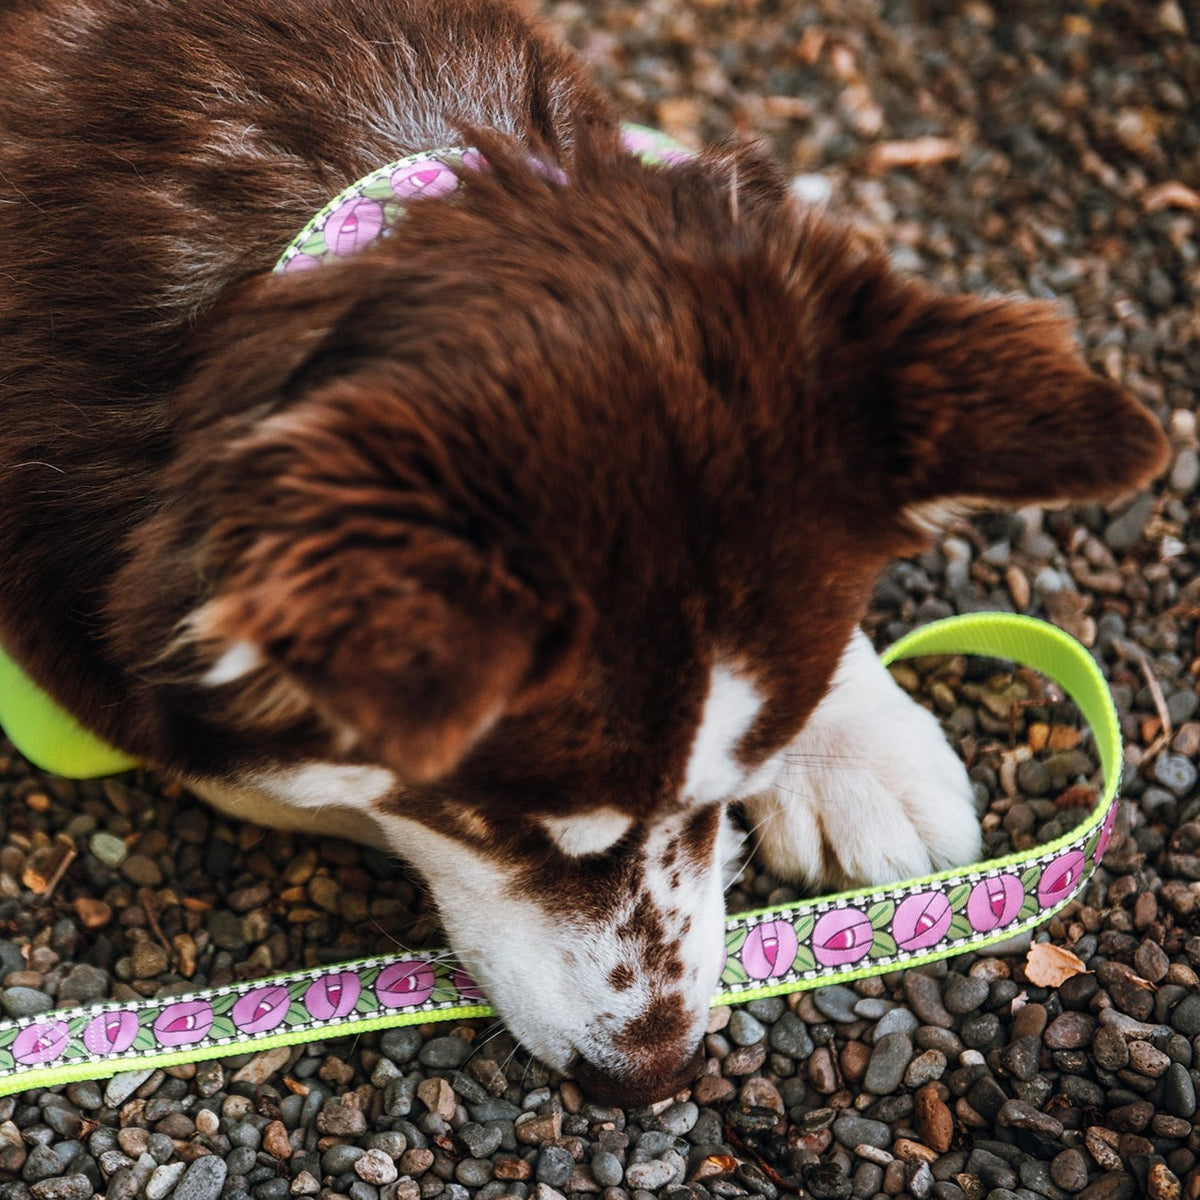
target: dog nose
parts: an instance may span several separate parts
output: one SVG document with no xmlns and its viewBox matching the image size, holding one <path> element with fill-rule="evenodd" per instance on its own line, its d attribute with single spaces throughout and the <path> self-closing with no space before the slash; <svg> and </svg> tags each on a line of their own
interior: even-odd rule
<svg viewBox="0 0 1200 1200">
<path fill-rule="evenodd" d="M 666 1049 L 661 1052 L 642 1056 L 640 1063 L 612 1071 L 581 1058 L 572 1069 L 575 1079 L 592 1099 L 600 1103 L 636 1108 L 645 1106 L 674 1095 L 697 1078 L 703 1066 L 702 1044 L 679 1054 Z"/>
</svg>

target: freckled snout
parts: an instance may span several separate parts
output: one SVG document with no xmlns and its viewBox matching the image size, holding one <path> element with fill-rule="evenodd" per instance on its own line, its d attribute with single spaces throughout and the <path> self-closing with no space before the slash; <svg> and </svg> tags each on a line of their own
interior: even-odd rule
<svg viewBox="0 0 1200 1200">
<path fill-rule="evenodd" d="M 582 1059 L 575 1063 L 570 1072 L 591 1099 L 600 1103 L 632 1107 L 642 1107 L 672 1096 L 688 1086 L 698 1077 L 703 1065 L 702 1044 L 679 1043 L 673 1046 L 666 1045 L 647 1051 L 641 1059 L 614 1072 Z"/>
<path fill-rule="evenodd" d="M 579 1083 L 597 1100 L 629 1106 L 641 1106 L 669 1097 L 688 1085 L 697 1075 L 702 1065 L 702 1027 L 680 993 L 661 993 L 640 1012 L 628 1020 L 611 1037 L 611 1048 L 616 1053 L 602 1064 L 580 1056 L 572 1067 Z"/>
</svg>

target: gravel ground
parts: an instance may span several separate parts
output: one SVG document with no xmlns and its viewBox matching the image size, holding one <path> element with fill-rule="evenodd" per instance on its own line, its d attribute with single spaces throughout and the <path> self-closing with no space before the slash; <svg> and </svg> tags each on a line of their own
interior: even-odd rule
<svg viewBox="0 0 1200 1200">
<path fill-rule="evenodd" d="M 1044 614 L 1090 644 L 1112 682 L 1128 746 L 1121 829 L 1083 897 L 1036 935 L 1071 949 L 1090 969 L 1049 990 L 1026 980 L 1023 948 L 713 1012 L 706 1074 L 685 1094 L 647 1111 L 601 1108 L 521 1054 L 496 1025 L 429 1026 L 0 1099 L 0 1200 L 165 1200 L 260 1200 L 602 1195 L 607 1200 L 808 1193 L 819 1200 L 900 1196 L 946 1200 L 1200 1199 L 1200 1131 L 1195 1127 L 1200 1060 L 1200 815 L 1196 616 L 1200 615 L 1200 467 L 1192 390 L 1200 377 L 1198 223 L 1200 211 L 1200 11 L 1178 0 L 1085 0 L 1060 5 L 902 0 L 655 0 L 642 4 L 551 2 L 547 11 L 631 114 L 693 142 L 730 135 L 764 135 L 813 197 L 823 198 L 909 268 L 953 288 L 1056 296 L 1076 313 L 1094 367 L 1127 385 L 1163 419 L 1176 449 L 1169 475 L 1152 490 L 1112 506 L 981 518 L 952 530 L 932 552 L 889 569 L 879 585 L 870 625 L 882 644 L 924 619 L 987 606 Z M 77 786 L 39 776 L 10 754 L 0 757 L 0 1008 L 12 1016 L 59 1005 L 172 991 L 435 940 L 438 927 L 419 889 L 371 850 L 236 827 L 147 776 Z M 1066 708 L 1011 705 L 1037 683 L 951 660 L 900 674 L 948 720 L 978 783 L 990 849 L 1027 845 L 1070 824 L 1095 781 L 1088 745 Z M 740 908 L 789 895 L 750 866 L 730 898 Z"/>
</svg>

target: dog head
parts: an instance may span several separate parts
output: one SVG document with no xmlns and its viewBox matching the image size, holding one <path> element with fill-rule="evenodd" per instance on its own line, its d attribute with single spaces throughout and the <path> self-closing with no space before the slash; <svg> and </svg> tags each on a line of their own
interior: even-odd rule
<svg viewBox="0 0 1200 1200">
<path fill-rule="evenodd" d="M 430 881 L 453 943 L 517 1034 L 553 1066 L 576 1068 L 593 1089 L 643 1101 L 671 1092 L 690 1071 L 722 962 L 723 806 L 761 787 L 825 690 L 882 563 L 921 545 L 931 516 L 960 503 L 1012 504 L 1095 497 L 1132 487 L 1163 464 L 1162 432 L 1139 406 L 1080 362 L 1063 319 L 1047 304 L 946 296 L 898 273 L 823 216 L 801 210 L 771 167 L 750 151 L 712 153 L 668 170 L 581 149 L 561 181 L 488 144 L 489 167 L 450 200 L 415 205 L 398 233 L 348 263 L 250 283 L 210 323 L 201 360 L 180 400 L 181 456 L 167 477 L 169 502 L 135 552 L 159 573 L 169 560 L 191 583 L 172 667 L 192 704 L 270 758 L 371 767 L 373 817 Z"/>
</svg>

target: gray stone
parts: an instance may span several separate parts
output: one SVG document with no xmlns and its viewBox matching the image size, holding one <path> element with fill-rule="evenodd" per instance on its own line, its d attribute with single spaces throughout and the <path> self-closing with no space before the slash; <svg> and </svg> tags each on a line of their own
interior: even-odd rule
<svg viewBox="0 0 1200 1200">
<path fill-rule="evenodd" d="M 224 1160 L 215 1155 L 206 1155 L 195 1160 L 188 1166 L 175 1188 L 174 1193 L 175 1200 L 216 1200 L 220 1194 L 227 1175 L 227 1166 Z"/>
<path fill-rule="evenodd" d="M 535 1169 L 535 1176 L 538 1181 L 553 1187 L 564 1187 L 569 1180 L 574 1169 L 574 1161 L 570 1153 L 562 1147 L 550 1145 L 542 1147 L 538 1152 Z"/>
<path fill-rule="evenodd" d="M 884 1122 L 846 1114 L 834 1121 L 832 1128 L 833 1135 L 841 1145 L 851 1150 L 860 1145 L 866 1145 L 885 1150 L 891 1146 L 893 1138 L 892 1129 Z"/>
<path fill-rule="evenodd" d="M 114 869 L 119 867 L 126 859 L 128 852 L 128 848 L 122 839 L 105 831 L 100 831 L 93 834 L 89 840 L 89 850 L 96 858 L 107 866 Z"/>
<path fill-rule="evenodd" d="M 624 1169 L 619 1158 L 614 1154 L 608 1151 L 600 1150 L 592 1157 L 590 1165 L 593 1178 L 601 1187 L 619 1187 L 624 1177 Z"/>
<path fill-rule="evenodd" d="M 1109 523 L 1104 531 L 1103 538 L 1110 548 L 1117 551 L 1128 551 L 1140 542 L 1146 525 L 1153 513 L 1157 502 L 1155 494 L 1147 493 L 1138 498 L 1121 514 Z"/>
<path fill-rule="evenodd" d="M 458 1136 L 471 1156 L 477 1158 L 488 1158 L 499 1148 L 503 1136 L 500 1128 L 494 1124 L 486 1126 L 473 1121 L 463 1125 L 458 1132 Z"/>
<path fill-rule="evenodd" d="M 678 1169 L 678 1164 L 664 1158 L 630 1164 L 625 1173 L 625 1182 L 631 1188 L 652 1191 L 665 1186 L 675 1179 Z"/>
<path fill-rule="evenodd" d="M 54 1004 L 53 997 L 42 991 L 31 987 L 18 986 L 4 989 L 0 997 L 0 1006 L 6 1015 L 13 1018 L 19 1018 L 33 1015 L 51 1009 Z"/>
<path fill-rule="evenodd" d="M 433 1037 L 423 1045 L 418 1054 L 418 1059 L 423 1065 L 437 1070 L 454 1069 L 462 1066 L 471 1055 L 471 1044 L 463 1039 L 450 1036 Z"/>
<path fill-rule="evenodd" d="M 145 1193 L 148 1200 L 163 1200 L 175 1188 L 186 1168 L 187 1164 L 182 1162 L 159 1165 L 152 1173 L 146 1184 Z"/>
<path fill-rule="evenodd" d="M 94 1189 L 86 1174 L 74 1173 L 46 1179 L 32 1184 L 29 1190 L 35 1200 L 91 1200 Z"/>
<path fill-rule="evenodd" d="M 954 1023 L 953 1017 L 944 1007 L 938 980 L 917 970 L 910 970 L 904 973 L 904 989 L 909 1005 L 923 1023 L 946 1028 L 952 1027 Z"/>
<path fill-rule="evenodd" d="M 864 997 L 856 1001 L 853 1010 L 856 1016 L 869 1020 L 876 1021 L 897 1006 L 894 1001 L 881 997 Z"/>
<path fill-rule="evenodd" d="M 421 1048 L 423 1040 L 418 1030 L 411 1025 L 387 1031 L 381 1038 L 380 1049 L 387 1058 L 396 1064 L 406 1064 L 416 1057 Z"/>
<path fill-rule="evenodd" d="M 1050 1115 L 1042 1112 L 1027 1102 L 1017 1099 L 1010 1099 L 1002 1105 L 996 1117 L 996 1123 L 1000 1126 L 1036 1132 L 1052 1139 L 1062 1138 L 1064 1130 L 1063 1123 Z"/>
<path fill-rule="evenodd" d="M 904 1033 L 892 1033 L 876 1040 L 862 1084 L 865 1090 L 875 1095 L 888 1095 L 899 1087 L 913 1054 L 912 1040 Z"/>
<path fill-rule="evenodd" d="M 71 1000 L 87 1003 L 107 998 L 112 979 L 108 972 L 88 964 L 76 964 L 63 978 L 58 989 L 58 1001 Z"/>
<path fill-rule="evenodd" d="M 1196 1113 L 1197 1099 L 1194 1083 L 1190 1073 L 1182 1064 L 1176 1062 L 1168 1066 L 1165 1076 L 1162 1106 L 1172 1116 L 1190 1119 Z"/>
<path fill-rule="evenodd" d="M 1183 798 L 1191 792 L 1197 781 L 1198 773 L 1195 764 L 1187 757 L 1173 753 L 1163 753 L 1156 758 L 1151 769 L 1151 777 L 1177 797 Z"/>
<path fill-rule="evenodd" d="M 521 1114 L 522 1110 L 516 1105 L 506 1100 L 499 1098 L 490 1098 L 468 1106 L 468 1112 L 473 1120 L 480 1123 L 485 1123 L 493 1120 L 512 1122 Z"/>
<path fill-rule="evenodd" d="M 797 1061 L 803 1061 L 810 1056 L 815 1048 L 805 1022 L 795 1013 L 789 1010 L 783 1013 L 771 1027 L 768 1036 L 768 1045 L 771 1050 Z"/>
<path fill-rule="evenodd" d="M 936 1049 L 928 1049 L 913 1058 L 904 1074 L 904 1084 L 906 1088 L 914 1090 L 926 1084 L 942 1078 L 948 1066 L 947 1056 L 941 1051 Z"/>
<path fill-rule="evenodd" d="M 989 982 L 982 977 L 953 973 L 947 977 L 943 995 L 944 1006 L 950 1013 L 960 1015 L 970 1013 L 978 1009 L 988 998 Z"/>
<path fill-rule="evenodd" d="M 1170 1020 L 1172 1027 L 1179 1032 L 1189 1037 L 1193 1037 L 1200 1034 L 1200 995 L 1194 994 L 1188 994 L 1171 1010 Z"/>
<path fill-rule="evenodd" d="M 489 1159 L 467 1158 L 460 1161 L 455 1168 L 455 1178 L 457 1182 L 469 1188 L 477 1188 L 487 1185 L 492 1178 L 493 1172 L 493 1164 Z"/>
<path fill-rule="evenodd" d="M 664 1131 L 673 1135 L 682 1136 L 690 1132 L 699 1117 L 699 1107 L 690 1101 L 684 1101 L 672 1105 L 660 1115 L 659 1120 Z"/>
<path fill-rule="evenodd" d="M 22 1179 L 28 1183 L 33 1183 L 53 1177 L 61 1175 L 63 1171 L 63 1163 L 51 1149 L 42 1145 L 34 1145 L 29 1151 L 21 1172 Z"/>
<path fill-rule="evenodd" d="M 881 1016 L 874 1029 L 874 1037 L 876 1041 L 887 1035 L 898 1033 L 912 1036 L 920 1026 L 920 1022 L 914 1012 L 905 1007 L 898 1006 L 892 1008 Z"/>
<path fill-rule="evenodd" d="M 766 1030 L 762 1023 L 747 1012 L 741 1009 L 734 1009 L 731 1014 L 728 1026 L 729 1035 L 736 1044 L 742 1046 L 752 1045 L 762 1041 L 766 1034 Z"/>
<path fill-rule="evenodd" d="M 365 1182 L 374 1186 L 381 1186 L 394 1182 L 398 1177 L 398 1172 L 395 1164 L 390 1156 L 380 1149 L 367 1150 L 354 1164 L 354 1172 Z"/>
<path fill-rule="evenodd" d="M 1200 481 L 1200 457 L 1195 449 L 1186 446 L 1178 449 L 1169 476 L 1170 487 L 1185 496 L 1192 492 Z"/>
<path fill-rule="evenodd" d="M 163 882 L 164 877 L 161 869 L 155 859 L 143 854 L 133 854 L 125 860 L 120 869 L 125 878 L 136 886 L 154 888 L 159 887 Z"/>
<path fill-rule="evenodd" d="M 745 1004 L 745 1010 L 757 1019 L 765 1024 L 772 1024 L 787 1010 L 786 1002 L 782 997 L 772 996 L 750 1001 Z"/>
<path fill-rule="evenodd" d="M 358 1160 L 365 1152 L 360 1146 L 340 1144 L 331 1147 L 321 1155 L 321 1169 L 326 1174 L 336 1176 L 352 1171 Z"/>
<path fill-rule="evenodd" d="M 860 998 L 851 988 L 841 985 L 830 985 L 813 990 L 812 998 L 815 1005 L 822 1014 L 837 1022 L 849 1024 L 857 1020 L 856 1006 Z"/>
<path fill-rule="evenodd" d="M 1012 1189 L 1019 1185 L 1019 1176 L 1009 1163 L 999 1156 L 981 1148 L 976 1148 L 971 1151 L 967 1161 L 967 1170 L 978 1175 L 988 1188 L 1003 1188 Z"/>
</svg>

